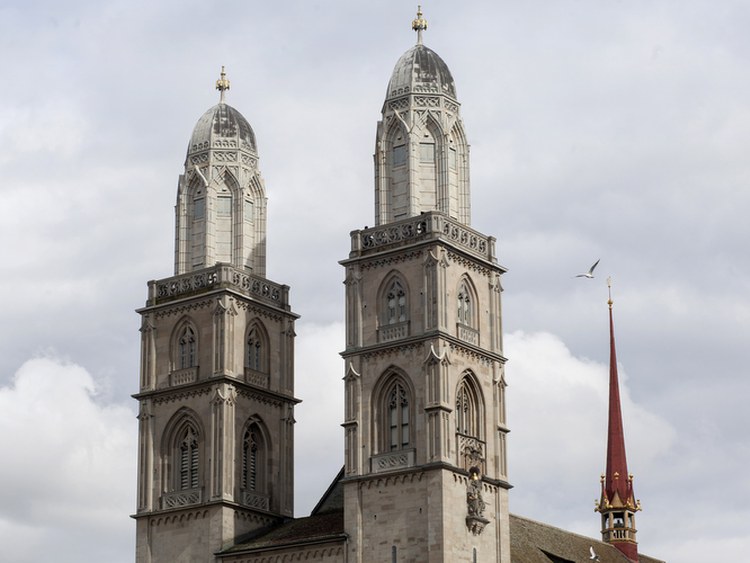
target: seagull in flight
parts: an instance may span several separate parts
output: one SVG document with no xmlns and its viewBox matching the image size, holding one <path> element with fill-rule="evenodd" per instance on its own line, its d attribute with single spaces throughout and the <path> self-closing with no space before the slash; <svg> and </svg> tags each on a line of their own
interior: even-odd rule
<svg viewBox="0 0 750 563">
<path fill-rule="evenodd" d="M 591 553 L 589 560 L 594 561 L 600 561 L 600 559 L 598 555 L 595 552 L 592 545 L 591 547 L 590 545 L 590 555 Z"/>
<path fill-rule="evenodd" d="M 594 278 L 593 274 L 594 270 L 597 266 L 600 260 L 599 258 L 590 268 L 587 273 L 580 273 L 573 277 L 579 277 Z"/>
</svg>

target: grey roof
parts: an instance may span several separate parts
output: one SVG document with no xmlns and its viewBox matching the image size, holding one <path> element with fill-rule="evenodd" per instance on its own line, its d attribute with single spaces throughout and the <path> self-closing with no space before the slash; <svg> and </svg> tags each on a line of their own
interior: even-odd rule
<svg viewBox="0 0 750 563">
<path fill-rule="evenodd" d="M 346 537 L 344 533 L 343 510 L 301 518 L 289 519 L 240 539 L 237 544 L 221 552 L 219 556 L 228 556 L 240 553 L 247 553 L 314 544 L 343 542 Z"/>
<path fill-rule="evenodd" d="M 239 111 L 225 103 L 219 103 L 206 111 L 194 127 L 188 149 L 188 153 L 212 146 L 217 139 L 234 139 L 238 141 L 236 147 L 242 147 L 244 142 L 252 152 L 257 152 L 256 142 L 254 132 L 246 119 Z"/>
<path fill-rule="evenodd" d="M 511 556 L 512 563 L 582 563 L 590 560 L 590 548 L 593 548 L 601 563 L 628 563 L 629 559 L 613 546 L 591 538 L 573 533 L 553 526 L 511 514 L 510 516 Z M 662 561 L 639 553 L 639 563 L 663 563 Z"/>
<path fill-rule="evenodd" d="M 445 94 L 456 99 L 455 83 L 446 63 L 434 51 L 419 43 L 404 53 L 396 64 L 389 82 L 386 98 L 390 98 L 410 93 L 422 93 Z"/>
</svg>

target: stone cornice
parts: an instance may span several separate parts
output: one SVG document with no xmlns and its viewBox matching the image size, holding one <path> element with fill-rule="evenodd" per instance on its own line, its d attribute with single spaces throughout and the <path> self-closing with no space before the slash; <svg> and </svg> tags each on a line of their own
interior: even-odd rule
<svg viewBox="0 0 750 563">
<path fill-rule="evenodd" d="M 260 388 L 249 384 L 241 380 L 230 377 L 224 375 L 198 381 L 191 384 L 183 385 L 178 388 L 172 387 L 143 391 L 131 396 L 138 400 L 151 399 L 156 403 L 162 403 L 180 400 L 194 396 L 209 394 L 217 383 L 228 383 L 237 389 L 238 395 L 260 401 L 279 405 L 292 403 L 293 405 L 302 401 L 293 396 Z"/>
<path fill-rule="evenodd" d="M 420 335 L 399 340 L 365 346 L 348 348 L 339 354 L 345 359 L 356 356 L 370 357 L 368 356 L 396 354 L 402 351 L 413 349 L 417 344 L 436 339 L 440 339 L 447 342 L 452 352 L 470 355 L 487 362 L 497 361 L 503 364 L 508 361 L 504 356 L 467 343 L 448 333 L 437 330 L 433 330 Z"/>
<path fill-rule="evenodd" d="M 149 292 L 146 307 L 137 312 L 143 312 L 148 309 L 181 301 L 198 296 L 202 297 L 220 290 L 230 291 L 241 297 L 286 313 L 297 318 L 291 311 L 289 303 L 289 286 L 278 284 L 260 276 L 239 270 L 226 263 L 219 263 L 214 266 L 193 272 L 173 276 L 159 280 L 148 281 Z"/>
</svg>

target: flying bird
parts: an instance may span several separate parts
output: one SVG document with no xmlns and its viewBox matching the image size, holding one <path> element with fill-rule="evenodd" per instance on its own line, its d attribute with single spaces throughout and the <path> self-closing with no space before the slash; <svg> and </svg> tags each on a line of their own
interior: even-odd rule
<svg viewBox="0 0 750 563">
<path fill-rule="evenodd" d="M 590 556 L 589 560 L 594 561 L 600 561 L 600 559 L 598 555 L 594 552 L 593 546 L 590 546 Z"/>
<path fill-rule="evenodd" d="M 590 268 L 587 273 L 580 273 L 573 277 L 579 277 L 594 278 L 593 274 L 594 270 L 597 266 L 600 260 L 599 258 Z"/>
</svg>

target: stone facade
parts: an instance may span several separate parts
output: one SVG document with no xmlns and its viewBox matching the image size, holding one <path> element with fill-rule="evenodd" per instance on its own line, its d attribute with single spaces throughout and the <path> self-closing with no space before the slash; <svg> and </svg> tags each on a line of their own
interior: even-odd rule
<svg viewBox="0 0 750 563">
<path fill-rule="evenodd" d="M 147 305 L 138 311 L 142 315 L 141 386 L 135 397 L 140 402 L 137 526 L 137 562 L 211 561 L 215 553 L 233 543 L 237 537 L 293 515 L 293 466 L 294 382 L 294 315 L 289 306 L 289 288 L 265 279 L 265 203 L 252 130 L 240 114 L 222 101 L 200 119 L 194 130 L 178 192 L 175 276 L 150 282 Z"/>
<path fill-rule="evenodd" d="M 240 563 L 370 563 L 541 562 L 586 560 L 594 544 L 601 563 L 623 561 L 616 547 L 509 514 L 508 500 L 507 436 L 501 296 L 503 267 L 497 261 L 495 239 L 470 227 L 469 151 L 453 79 L 446 64 L 420 41 L 426 23 L 419 14 L 413 25 L 419 41 L 400 58 L 392 74 L 377 131 L 375 154 L 375 227 L 352 231 L 350 255 L 341 262 L 345 270 L 346 305 L 344 365 L 344 467 L 309 517 L 293 518 L 294 315 L 289 304 L 289 288 L 265 279 L 265 195 L 257 164 L 255 137 L 245 118 L 224 102 L 225 75 L 217 83 L 223 99 L 196 124 L 178 189 L 174 277 L 151 282 L 142 320 L 139 451 L 136 562 L 141 563 L 203 562 Z"/>
</svg>

